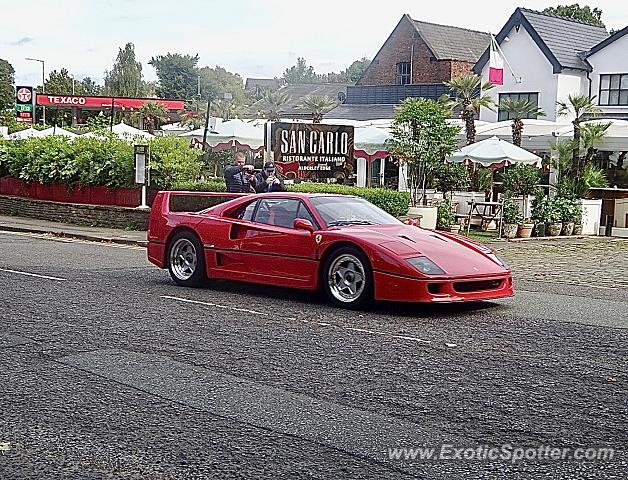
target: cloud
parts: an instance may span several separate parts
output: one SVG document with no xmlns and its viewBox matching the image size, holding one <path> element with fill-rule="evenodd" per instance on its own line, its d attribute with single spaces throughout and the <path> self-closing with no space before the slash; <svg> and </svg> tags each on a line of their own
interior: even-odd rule
<svg viewBox="0 0 628 480">
<path fill-rule="evenodd" d="M 31 37 L 25 36 L 27 37 L 23 37 L 18 40 L 14 42 L 10 42 L 9 44 L 13 46 L 20 46 L 24 45 L 33 41 L 33 38 Z"/>
</svg>

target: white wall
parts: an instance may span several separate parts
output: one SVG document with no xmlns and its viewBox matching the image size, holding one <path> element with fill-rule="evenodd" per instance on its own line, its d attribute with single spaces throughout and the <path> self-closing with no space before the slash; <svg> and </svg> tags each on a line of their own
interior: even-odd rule
<svg viewBox="0 0 628 480">
<path fill-rule="evenodd" d="M 544 110 L 547 116 L 541 119 L 552 121 L 556 120 L 556 105 L 558 82 L 558 75 L 553 74 L 553 67 L 532 39 L 523 26 L 520 26 L 518 33 L 514 27 L 508 34 L 508 41 L 503 41 L 500 45 L 506 60 L 509 62 L 518 78 L 514 78 L 505 61 L 504 64 L 504 85 L 496 87 L 486 92 L 497 102 L 500 93 L 516 93 L 539 92 L 539 107 Z M 487 109 L 482 109 L 480 113 L 480 120 L 492 122 L 498 121 L 497 111 L 493 112 Z M 488 81 L 489 61 L 483 66 L 482 75 L 483 81 Z"/>
<path fill-rule="evenodd" d="M 590 76 L 592 81 L 591 88 L 591 95 L 599 98 L 599 83 L 600 75 L 605 74 L 628 73 L 628 35 L 625 35 L 589 57 L 587 59 L 594 69 Z M 599 106 L 604 113 L 619 113 L 628 114 L 628 106 Z M 600 99 L 596 98 L 596 104 Z"/>
<path fill-rule="evenodd" d="M 588 94 L 588 82 L 585 72 L 574 70 L 564 69 L 561 73 L 557 75 L 557 101 L 567 101 L 569 95 L 577 95 Z M 567 122 L 573 120 L 573 116 L 567 115 L 559 117 L 560 121 Z M 555 106 L 555 112 L 557 109 Z"/>
</svg>

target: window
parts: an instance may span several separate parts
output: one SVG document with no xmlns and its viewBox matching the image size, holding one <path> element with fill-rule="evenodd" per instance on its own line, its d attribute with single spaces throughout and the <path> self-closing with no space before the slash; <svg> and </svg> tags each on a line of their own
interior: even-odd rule
<svg viewBox="0 0 628 480">
<path fill-rule="evenodd" d="M 617 105 L 628 106 L 628 74 L 614 74 L 610 75 L 600 75 L 599 105 Z"/>
<path fill-rule="evenodd" d="M 411 77 L 410 79 L 411 74 L 410 63 L 408 62 L 403 62 L 396 65 L 397 69 L 396 74 L 396 85 L 405 85 L 411 83 Z"/>
<path fill-rule="evenodd" d="M 503 94 L 499 94 L 499 102 L 506 99 L 531 101 L 531 102 L 538 107 L 538 93 L 507 93 Z M 499 108 L 498 113 L 498 121 L 503 121 L 512 119 L 509 113 Z M 522 118 L 537 118 L 537 116 L 533 115 L 527 115 Z"/>
<path fill-rule="evenodd" d="M 317 228 L 317 224 L 305 206 L 300 200 L 294 199 L 276 198 L 278 199 L 268 199 L 260 200 L 258 209 L 255 214 L 255 222 L 287 228 L 292 228 L 295 219 L 300 218 L 308 220 Z"/>
<path fill-rule="evenodd" d="M 259 201 L 255 200 L 247 205 L 247 206 L 242 208 L 236 213 L 235 218 L 241 219 L 244 220 L 251 221 L 254 212 L 258 202 Z"/>
</svg>

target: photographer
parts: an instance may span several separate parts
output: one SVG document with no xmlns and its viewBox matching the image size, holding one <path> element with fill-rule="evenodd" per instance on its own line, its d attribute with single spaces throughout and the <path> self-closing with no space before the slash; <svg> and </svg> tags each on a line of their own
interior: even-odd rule
<svg viewBox="0 0 628 480">
<path fill-rule="evenodd" d="M 227 191 L 230 193 L 251 193 L 251 186 L 250 184 L 254 169 L 253 165 L 245 165 L 246 159 L 245 154 L 241 152 L 236 152 L 234 159 L 234 164 L 225 167 L 224 171 L 224 175 Z"/>
<path fill-rule="evenodd" d="M 251 180 L 251 186 L 256 193 L 272 192 L 279 191 L 286 191 L 283 179 L 279 177 L 276 172 L 275 165 L 271 162 L 266 162 L 264 165 L 263 170 L 254 174 Z"/>
</svg>

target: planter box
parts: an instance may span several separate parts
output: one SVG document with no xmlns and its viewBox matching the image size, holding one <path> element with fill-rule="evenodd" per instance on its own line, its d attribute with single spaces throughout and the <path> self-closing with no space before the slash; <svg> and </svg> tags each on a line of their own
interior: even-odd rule
<svg viewBox="0 0 628 480">
<path fill-rule="evenodd" d="M 582 209 L 582 215 L 583 235 L 598 235 L 601 223 L 602 207 L 602 199 L 581 199 Z"/>
<path fill-rule="evenodd" d="M 70 188 L 63 184 L 43 184 L 36 182 L 26 183 L 18 179 L 9 177 L 1 177 L 0 182 L 0 194 L 65 203 L 73 203 L 97 205 L 105 205 L 127 207 L 137 207 L 140 203 L 141 190 L 132 188 L 109 189 L 103 186 L 93 186 L 81 187 L 77 186 Z"/>
</svg>

